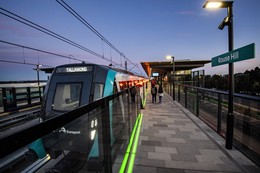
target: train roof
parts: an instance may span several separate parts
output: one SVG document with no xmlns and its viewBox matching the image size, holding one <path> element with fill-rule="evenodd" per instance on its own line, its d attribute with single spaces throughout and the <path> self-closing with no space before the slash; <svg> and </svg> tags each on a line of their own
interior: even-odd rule
<svg viewBox="0 0 260 173">
<path fill-rule="evenodd" d="M 101 67 L 105 67 L 104 68 L 108 69 L 108 67 L 104 65 L 101 65 L 92 63 L 88 63 L 82 62 L 84 63 L 80 63 L 66 64 L 60 65 L 55 67 L 45 68 L 39 68 L 40 71 L 42 71 L 46 73 L 52 73 L 55 68 L 62 67 L 69 67 L 67 66 L 73 67 L 80 66 L 85 65 L 83 66 L 92 65 L 97 65 Z"/>
<path fill-rule="evenodd" d="M 96 65 L 102 67 L 106 69 L 111 69 L 116 71 L 119 72 L 131 75 L 134 75 L 139 76 L 135 74 L 124 69 L 117 68 L 110 66 L 103 65 L 91 63 L 86 63 L 84 62 L 82 63 L 67 64 L 56 66 L 57 67 L 45 68 L 39 68 L 39 70 L 44 72 L 47 73 L 52 73 L 55 68 L 60 67 L 64 67 L 71 66 L 71 67 L 83 65 Z"/>
</svg>

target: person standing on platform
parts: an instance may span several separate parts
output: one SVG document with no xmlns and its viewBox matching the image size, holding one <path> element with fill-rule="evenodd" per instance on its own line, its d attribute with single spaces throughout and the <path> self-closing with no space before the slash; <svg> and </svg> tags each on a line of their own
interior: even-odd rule
<svg viewBox="0 0 260 173">
<path fill-rule="evenodd" d="M 157 87 L 154 85 L 153 84 L 151 89 L 152 99 L 152 103 L 156 102 L 156 101 Z"/>
<path fill-rule="evenodd" d="M 136 90 L 136 86 L 134 85 L 131 89 L 130 87 L 130 91 L 132 103 L 136 102 L 135 101 L 135 96 L 137 92 Z"/>
<path fill-rule="evenodd" d="M 159 103 L 161 103 L 163 95 L 164 95 L 163 90 L 163 89 L 162 85 L 159 85 L 158 93 L 159 97 Z"/>
</svg>

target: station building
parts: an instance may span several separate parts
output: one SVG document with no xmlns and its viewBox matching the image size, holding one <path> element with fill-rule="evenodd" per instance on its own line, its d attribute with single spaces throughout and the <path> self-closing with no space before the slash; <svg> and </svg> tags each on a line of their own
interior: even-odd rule
<svg viewBox="0 0 260 173">
<path fill-rule="evenodd" d="M 173 62 L 171 61 L 150 62 L 141 62 L 141 64 L 148 77 L 151 79 L 153 79 L 158 83 L 162 83 L 160 82 L 167 83 L 171 83 L 173 78 L 173 73 L 174 75 L 174 81 L 179 83 L 186 84 L 190 84 L 203 87 L 204 83 L 204 70 L 191 71 L 194 69 L 202 67 L 206 64 L 211 62 L 211 60 L 198 60 L 194 61 L 190 60 L 177 60 Z"/>
</svg>

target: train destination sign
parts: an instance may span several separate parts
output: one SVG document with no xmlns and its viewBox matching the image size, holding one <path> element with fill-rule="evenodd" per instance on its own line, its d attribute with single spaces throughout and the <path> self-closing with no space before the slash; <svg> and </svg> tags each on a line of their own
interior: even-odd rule
<svg viewBox="0 0 260 173">
<path fill-rule="evenodd" d="M 56 69 L 56 73 L 68 73 L 83 72 L 87 72 L 92 71 L 92 66 L 81 66 L 83 67 L 79 66 L 74 66 L 76 67 L 60 67 Z"/>
<path fill-rule="evenodd" d="M 255 58 L 255 43 L 253 43 L 248 45 L 237 49 L 226 53 L 212 58 L 212 67 L 226 64 L 234 62 L 236 62 L 249 59 Z"/>
</svg>

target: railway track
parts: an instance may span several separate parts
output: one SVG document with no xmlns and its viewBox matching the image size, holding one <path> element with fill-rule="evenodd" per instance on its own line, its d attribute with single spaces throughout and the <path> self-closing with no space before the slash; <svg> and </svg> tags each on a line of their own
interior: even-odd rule
<svg viewBox="0 0 260 173">
<path fill-rule="evenodd" d="M 20 124 L 28 122 L 28 121 L 33 119 L 38 118 L 39 112 L 41 110 L 37 109 L 35 110 L 29 111 L 17 114 L 11 114 L 4 117 L 0 119 L 0 131 L 4 130 L 17 125 L 21 125 Z"/>
<path fill-rule="evenodd" d="M 26 152 L 28 152 L 28 148 L 26 147 L 25 147 L 20 150 L 19 150 L 8 156 L 0 160 L 0 172 L 13 173 L 19 172 L 23 173 L 34 172 L 38 171 L 39 169 L 45 165 L 51 160 L 49 155 L 46 155 L 44 158 L 36 160 L 37 161 L 31 161 L 26 158 Z"/>
</svg>

